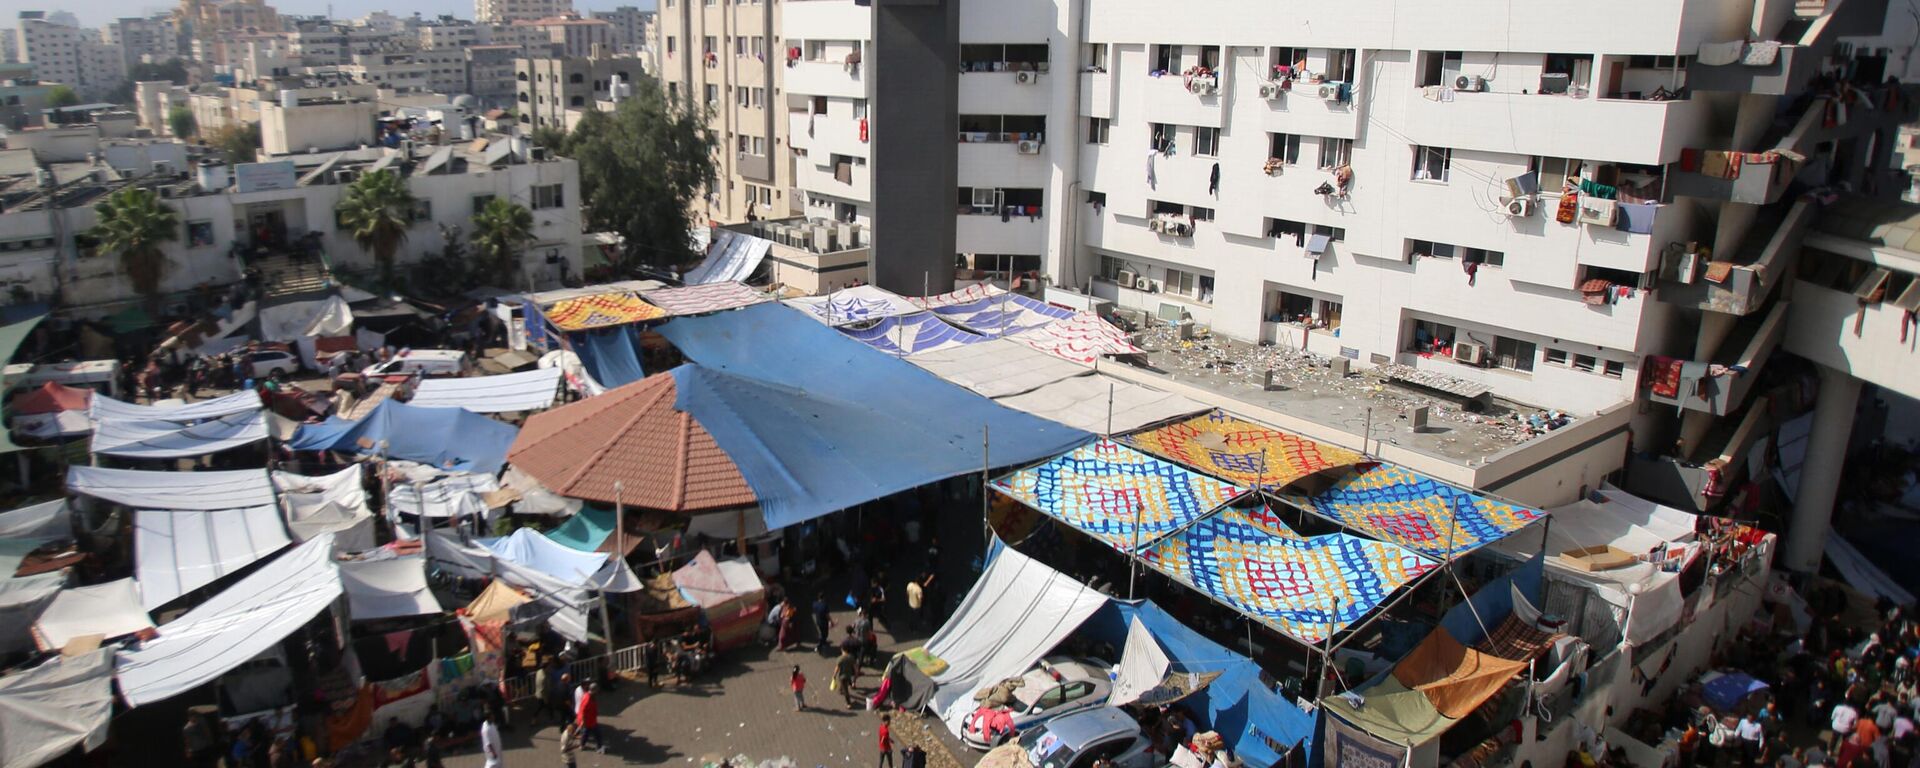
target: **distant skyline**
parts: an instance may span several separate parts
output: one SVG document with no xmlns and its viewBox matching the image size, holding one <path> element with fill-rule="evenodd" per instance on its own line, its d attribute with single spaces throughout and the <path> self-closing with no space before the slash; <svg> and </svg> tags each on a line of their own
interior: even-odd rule
<svg viewBox="0 0 1920 768">
<path fill-rule="evenodd" d="M 373 11 L 384 10 L 397 15 L 411 15 L 415 13 L 427 18 L 448 15 L 469 19 L 473 16 L 473 2 L 469 0 L 417 0 L 403 5 L 387 0 L 303 0 L 267 0 L 268 4 L 285 14 L 304 16 L 327 14 L 330 4 L 334 18 L 345 19 L 357 18 Z M 0 26 L 14 27 L 19 10 L 71 10 L 86 27 L 101 27 L 117 18 L 133 16 L 145 16 L 177 8 L 177 3 L 157 3 L 150 0 L 94 0 L 65 8 L 35 4 L 29 1 L 18 5 L 9 2 L 10 9 L 0 16 Z M 657 0 L 574 0 L 575 8 L 583 13 L 631 5 L 646 10 L 655 10 Z"/>
</svg>

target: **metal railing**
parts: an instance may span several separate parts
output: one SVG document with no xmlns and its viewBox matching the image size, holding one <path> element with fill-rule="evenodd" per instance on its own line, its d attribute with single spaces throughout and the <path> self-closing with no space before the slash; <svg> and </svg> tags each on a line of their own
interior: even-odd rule
<svg viewBox="0 0 1920 768">
<path fill-rule="evenodd" d="M 566 667 L 566 672 L 573 675 L 576 680 L 598 680 L 615 673 L 637 671 L 643 668 L 645 644 L 616 649 L 610 653 L 577 660 Z M 536 698 L 539 692 L 535 689 L 535 674 L 527 674 L 503 680 L 504 694 L 510 703 Z"/>
</svg>

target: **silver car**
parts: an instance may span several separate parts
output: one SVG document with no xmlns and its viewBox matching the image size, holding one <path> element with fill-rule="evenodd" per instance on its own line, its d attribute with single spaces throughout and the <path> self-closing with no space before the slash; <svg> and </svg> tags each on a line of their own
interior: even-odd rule
<svg viewBox="0 0 1920 768">
<path fill-rule="evenodd" d="M 1089 768 L 1100 760 L 1109 760 L 1117 768 L 1150 768 L 1164 764 L 1165 759 L 1151 751 L 1151 743 L 1134 720 L 1118 708 L 1100 707 L 1065 715 L 1038 725 L 1024 733 L 1014 742 L 1001 745 L 982 758 L 975 768 Z"/>
<path fill-rule="evenodd" d="M 996 730 L 991 735 L 974 720 L 982 714 L 978 709 L 967 717 L 962 733 L 962 741 L 976 750 L 988 750 L 1039 724 L 1066 715 L 1105 705 L 1111 693 L 1111 667 L 1102 661 L 1059 656 L 1042 659 L 1021 676 L 1022 683 L 1013 693 L 1014 701 L 1006 708 L 1012 730 Z"/>
</svg>

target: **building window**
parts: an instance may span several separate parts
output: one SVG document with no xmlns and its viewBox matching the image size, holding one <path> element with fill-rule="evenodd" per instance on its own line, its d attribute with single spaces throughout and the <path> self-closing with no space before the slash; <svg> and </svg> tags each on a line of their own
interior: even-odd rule
<svg viewBox="0 0 1920 768">
<path fill-rule="evenodd" d="M 186 231 L 189 247 L 197 247 L 210 246 L 214 244 L 213 222 L 209 221 L 188 221 L 186 225 Z"/>
<path fill-rule="evenodd" d="M 541 210 L 561 207 L 564 203 L 564 188 L 562 184 L 551 184 L 531 186 L 530 193 L 533 210 Z"/>
<path fill-rule="evenodd" d="M 1568 352 L 1562 349 L 1548 348 L 1544 350 L 1543 360 L 1546 364 L 1560 366 L 1566 366 L 1568 362 Z"/>
<path fill-rule="evenodd" d="M 1311 234 L 1316 235 L 1325 235 L 1333 242 L 1344 242 L 1344 228 L 1325 225 L 1312 225 Z"/>
<path fill-rule="evenodd" d="M 1323 137 L 1320 141 L 1319 167 L 1323 170 L 1332 170 L 1351 164 L 1352 140 L 1328 137 Z"/>
<path fill-rule="evenodd" d="M 1619 361 L 1604 361 L 1602 375 L 1611 378 L 1619 379 L 1624 377 L 1624 363 Z"/>
<path fill-rule="evenodd" d="M 1448 181 L 1450 169 L 1451 152 L 1450 148 L 1415 146 L 1413 150 L 1413 162 L 1411 178 L 1415 180 L 1444 182 Z"/>
<path fill-rule="evenodd" d="M 1203 221 L 1213 221 L 1215 216 L 1214 210 L 1210 208 L 1195 206 L 1189 207 L 1189 215 L 1192 220 L 1196 222 Z"/>
<path fill-rule="evenodd" d="M 1455 246 L 1448 244 L 1415 239 L 1410 241 L 1408 252 L 1412 257 L 1429 257 L 1447 259 L 1453 258 L 1455 254 Z"/>
<path fill-rule="evenodd" d="M 409 222 L 431 221 L 432 217 L 432 209 L 430 200 L 420 199 L 413 200 L 412 208 L 409 213 Z"/>
<path fill-rule="evenodd" d="M 1084 66 L 1091 72 L 1106 72 L 1108 48 L 1105 43 L 1087 43 L 1085 47 Z"/>
<path fill-rule="evenodd" d="M 1425 320 L 1417 320 L 1414 324 L 1412 337 L 1409 351 L 1418 352 L 1436 352 L 1451 348 L 1457 331 L 1452 325 Z"/>
<path fill-rule="evenodd" d="M 1576 354 L 1573 357 L 1573 369 L 1586 372 L 1593 372 L 1596 366 L 1597 359 L 1593 356 Z"/>
<path fill-rule="evenodd" d="M 1499 367 L 1528 373 L 1533 370 L 1536 348 L 1535 343 L 1504 337 L 1496 337 L 1494 347 L 1495 364 Z"/>
<path fill-rule="evenodd" d="M 1324 74 L 1326 80 L 1333 82 L 1343 82 L 1348 80 L 1354 69 L 1355 53 L 1354 49 L 1329 49 Z"/>
<path fill-rule="evenodd" d="M 471 197 L 472 205 L 471 210 L 473 215 L 479 215 L 485 208 L 496 196 L 492 194 L 485 194 L 481 195 L 475 195 Z"/>
<path fill-rule="evenodd" d="M 1091 144 L 1107 144 L 1109 139 L 1110 122 L 1108 118 L 1093 117 L 1088 119 L 1088 135 L 1087 142 Z"/>
<path fill-rule="evenodd" d="M 1418 77 L 1416 81 L 1416 87 L 1451 86 L 1461 73 L 1462 67 L 1463 53 L 1459 51 L 1428 51 L 1419 53 L 1420 59 Z"/>
<path fill-rule="evenodd" d="M 677 42 L 675 36 L 667 36 L 665 42 L 665 48 L 666 54 L 670 57 L 676 53 L 676 44 Z"/>
<path fill-rule="evenodd" d="M 707 105 L 712 106 L 716 104 L 718 99 L 718 86 L 715 84 L 708 84 L 704 86 L 705 100 Z"/>
<path fill-rule="evenodd" d="M 1194 155 L 1204 157 L 1216 157 L 1218 153 L 1219 137 L 1219 129 L 1210 127 L 1195 127 L 1194 142 Z"/>
<path fill-rule="evenodd" d="M 1176 73 L 1180 72 L 1181 46 L 1177 45 L 1163 44 L 1153 46 L 1153 55 L 1150 67 L 1150 72 Z"/>
<path fill-rule="evenodd" d="M 1580 177 L 1581 161 L 1571 159 L 1536 156 L 1531 159 L 1529 170 L 1538 173 L 1538 188 L 1541 194 L 1557 196 L 1561 194 L 1568 182 L 1578 183 Z"/>
<path fill-rule="evenodd" d="M 1464 261 L 1468 263 L 1478 263 L 1491 267 L 1504 267 L 1504 252 L 1469 247 L 1464 249 Z"/>
<path fill-rule="evenodd" d="M 1294 165 L 1298 159 L 1300 140 L 1299 135 L 1280 133 L 1269 133 L 1269 160 L 1274 161 L 1282 165 Z"/>
<path fill-rule="evenodd" d="M 584 107 L 585 98 L 581 96 L 573 96 L 569 98 L 569 106 L 574 107 Z"/>
<path fill-rule="evenodd" d="M 584 81 L 584 76 L 580 73 L 571 73 L 568 77 L 568 82 L 571 84 L 582 84 Z"/>
</svg>

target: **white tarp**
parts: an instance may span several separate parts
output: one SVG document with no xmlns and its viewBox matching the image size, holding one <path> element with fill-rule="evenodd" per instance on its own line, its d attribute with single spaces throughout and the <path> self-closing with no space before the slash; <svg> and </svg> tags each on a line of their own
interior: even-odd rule
<svg viewBox="0 0 1920 768">
<path fill-rule="evenodd" d="M 1609 483 L 1603 483 L 1597 495 L 1605 499 L 1604 507 L 1618 514 L 1627 517 L 1636 525 L 1669 542 L 1687 542 L 1695 540 L 1697 515 L 1637 497 Z"/>
<path fill-rule="evenodd" d="M 261 308 L 258 316 L 262 339 L 268 341 L 290 341 L 317 336 L 341 336 L 351 332 L 354 317 L 347 301 L 341 296 L 335 295 L 322 299 L 287 303 Z"/>
<path fill-rule="evenodd" d="M 309 476 L 280 471 L 272 471 L 273 482 L 278 487 L 289 530 L 296 542 L 304 542 L 325 533 L 334 533 L 336 552 L 347 553 L 363 551 L 377 546 L 373 519 L 361 481 L 361 466 L 356 464 L 329 475 Z"/>
<path fill-rule="evenodd" d="M 926 644 L 927 651 L 948 664 L 947 670 L 933 680 L 937 687 L 931 705 L 957 738 L 965 717 L 973 708 L 972 694 L 981 686 L 1020 675 L 1074 631 L 1109 600 L 1104 594 L 1010 548 L 1003 546 L 951 618 Z"/>
<path fill-rule="evenodd" d="M 509 464 L 499 483 L 517 492 L 519 497 L 514 503 L 514 512 L 519 514 L 569 517 L 579 512 L 583 504 L 582 500 L 564 497 L 554 493 L 530 475 Z"/>
<path fill-rule="evenodd" d="M 67 485 L 71 492 L 138 508 L 185 510 L 215 510 L 274 505 L 275 499 L 274 488 L 265 469 L 191 472 L 126 470 L 76 465 L 68 467 Z"/>
<path fill-rule="evenodd" d="M 685 598 L 704 609 L 721 606 L 740 598 L 757 595 L 765 590 L 751 563 L 741 559 L 718 561 L 706 550 L 701 550 L 692 560 L 674 572 L 673 582 Z"/>
<path fill-rule="evenodd" d="M 13 431 L 24 437 L 47 440 L 65 437 L 71 437 L 89 434 L 94 427 L 84 411 L 71 410 L 48 413 L 15 415 L 12 424 Z"/>
<path fill-rule="evenodd" d="M 1072 427 L 1102 435 L 1125 433 L 1150 425 L 1207 411 L 1208 406 L 1181 396 L 1096 374 L 1092 376 L 1067 378 L 1044 385 L 1025 393 L 996 398 L 999 404 Z"/>
<path fill-rule="evenodd" d="M 50 541 L 73 538 L 73 533 L 69 508 L 66 499 L 57 499 L 0 513 L 0 539 L 16 539 Z"/>
<path fill-rule="evenodd" d="M 55 651 L 65 647 L 74 639 L 94 635 L 106 640 L 155 628 L 151 619 L 141 604 L 137 585 L 133 579 L 127 578 L 91 586 L 62 590 L 47 607 L 33 626 L 34 638 L 42 651 Z"/>
<path fill-rule="evenodd" d="M 555 400 L 563 373 L 559 368 L 538 368 L 528 371 L 489 376 L 428 379 L 420 383 L 409 405 L 424 407 L 455 407 L 478 413 L 496 413 L 536 411 L 551 407 Z"/>
<path fill-rule="evenodd" d="M 324 535 L 288 551 L 174 621 L 161 627 L 157 638 L 117 653 L 117 675 L 123 697 L 135 707 L 169 698 L 209 682 L 276 645 L 341 596 L 343 590 L 337 567 L 332 559 L 333 541 Z"/>
<path fill-rule="evenodd" d="M 101 649 L 81 656 L 53 658 L 38 667 L 0 677 L 0 765 L 9 768 L 35 768 L 57 759 L 79 744 L 89 751 L 105 742 L 113 708 L 112 682 L 114 669 L 111 650 Z"/>
<path fill-rule="evenodd" d="M 35 646 L 30 630 L 32 624 L 63 588 L 67 580 L 67 572 L 63 570 L 54 572 L 0 580 L 0 654 L 34 650 Z M 0 733 L 6 727 L 0 724 Z"/>
<path fill-rule="evenodd" d="M 1596 594 L 1626 617 L 1624 633 L 1628 642 L 1639 646 L 1673 627 L 1685 612 L 1685 602 L 1678 582 L 1678 565 L 1700 554 L 1694 541 L 1694 515 L 1637 498 L 1613 486 L 1604 486 L 1600 494 L 1605 503 L 1584 500 L 1552 510 L 1551 525 L 1543 527 L 1547 560 L 1558 578 L 1592 585 Z M 1592 572 L 1567 567 L 1558 555 L 1568 550 L 1597 546 L 1612 546 L 1640 558 L 1629 566 Z M 1520 557 L 1529 557 L 1540 550 L 1540 538 L 1515 535 L 1492 545 Z M 1647 557 L 1656 546 L 1663 550 L 1669 563 L 1654 564 Z"/>
<path fill-rule="evenodd" d="M 1112 706 L 1121 706 L 1137 700 L 1141 695 L 1159 685 L 1171 665 L 1171 660 L 1136 616 L 1131 619 L 1121 662 L 1117 668 L 1108 703 Z"/>
<path fill-rule="evenodd" d="M 1847 583 L 1863 593 L 1876 599 L 1884 597 L 1899 605 L 1911 606 L 1915 603 L 1913 594 L 1901 586 L 1891 577 L 1869 560 L 1857 549 L 1836 532 L 1829 531 L 1824 547 L 1824 552 L 1837 571 Z"/>
<path fill-rule="evenodd" d="M 712 242 L 702 263 L 684 275 L 683 283 L 688 286 L 731 281 L 743 282 L 751 277 L 770 250 L 772 242 L 762 238 L 729 230 L 714 230 Z"/>
<path fill-rule="evenodd" d="M 925 352 L 907 357 L 908 361 L 948 381 L 990 398 L 998 398 L 1030 392 L 1051 383 L 1092 373 L 1090 368 L 1037 350 L 1010 339 L 994 339 L 962 346 Z"/>
<path fill-rule="evenodd" d="M 136 572 L 144 608 L 153 609 L 242 568 L 292 543 L 277 509 L 271 505 L 208 511 L 138 510 L 135 516 L 135 546 Z"/>
<path fill-rule="evenodd" d="M 489 509 L 484 496 L 500 489 L 499 481 L 491 475 L 463 472 L 442 475 L 424 483 L 395 484 L 388 491 L 388 512 L 436 518 L 455 518 L 484 517 Z"/>
<path fill-rule="evenodd" d="M 804 297 L 784 300 L 785 304 L 800 310 L 817 321 L 836 327 L 873 321 L 888 317 L 910 315 L 924 310 L 905 297 L 870 285 L 864 285 L 840 289 L 825 296 Z"/>
<path fill-rule="evenodd" d="M 340 564 L 340 577 L 349 599 L 350 617 L 356 621 L 405 616 L 439 614 L 442 608 L 431 592 L 427 581 L 424 556 L 409 556 L 369 562 L 344 562 Z"/>
<path fill-rule="evenodd" d="M 527 595 L 544 610 L 550 612 L 547 621 L 549 626 L 566 638 L 580 642 L 586 642 L 589 616 L 595 608 L 592 596 L 575 583 L 560 580 L 531 568 L 498 558 L 486 547 L 464 544 L 449 536 L 432 536 L 426 540 L 426 552 L 435 567 L 469 577 L 493 577 L 526 591 Z"/>
<path fill-rule="evenodd" d="M 520 565 L 572 585 L 610 592 L 630 592 L 642 589 L 643 584 L 623 561 L 606 553 L 577 551 L 529 529 L 522 527 L 509 536 L 481 541 L 495 557 L 496 567 L 502 562 Z"/>
<path fill-rule="evenodd" d="M 111 419 L 130 421 L 167 421 L 186 423 L 260 410 L 265 407 L 256 391 L 247 390 L 214 399 L 175 405 L 141 405 L 129 403 L 98 395 L 90 399 L 89 416 L 92 420 Z"/>
<path fill-rule="evenodd" d="M 163 420 L 125 420 L 114 418 L 101 419 L 95 422 L 91 450 L 98 454 L 135 458 L 159 459 L 193 457 L 235 448 L 266 439 L 268 435 L 267 412 L 256 411 L 237 413 L 189 424 Z"/>
</svg>

